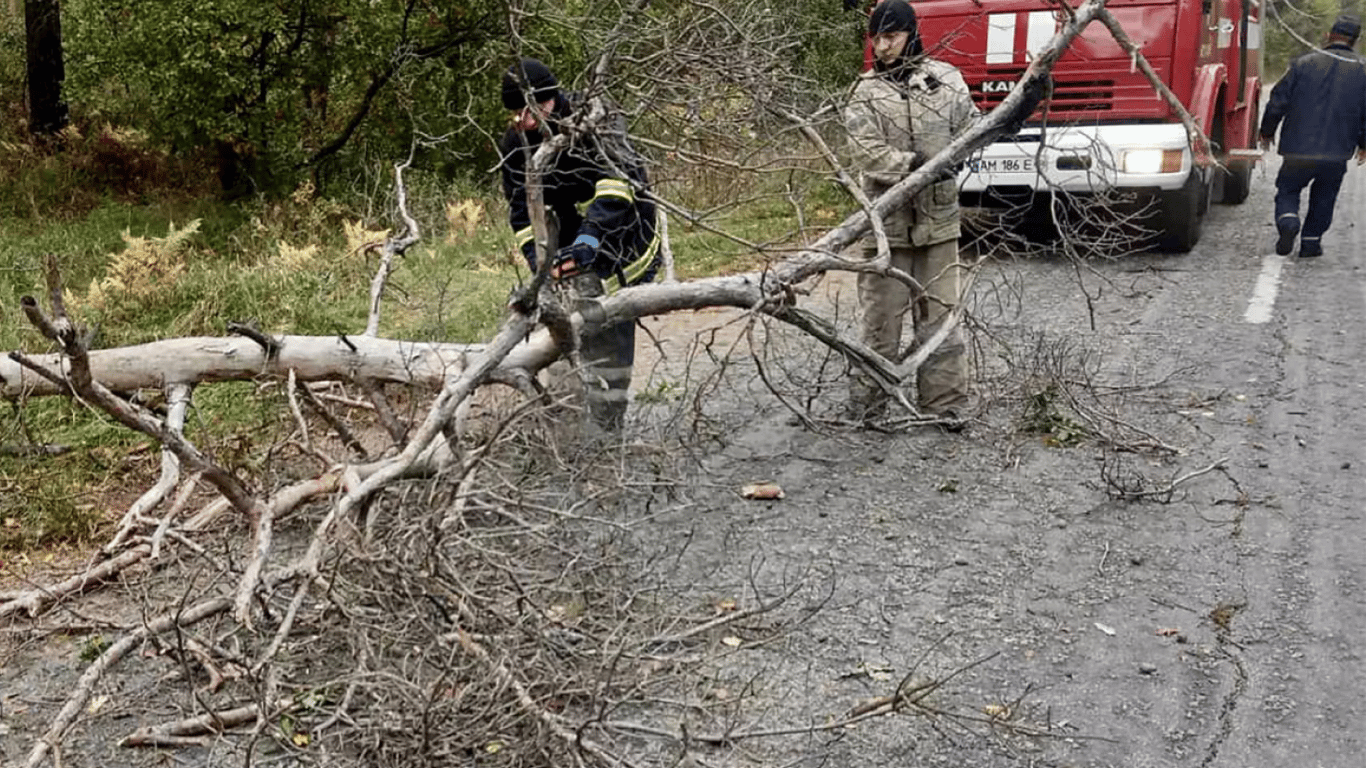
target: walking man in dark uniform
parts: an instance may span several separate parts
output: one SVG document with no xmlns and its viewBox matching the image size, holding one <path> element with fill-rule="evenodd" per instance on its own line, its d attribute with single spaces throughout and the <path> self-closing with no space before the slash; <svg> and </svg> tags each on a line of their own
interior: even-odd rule
<svg viewBox="0 0 1366 768">
<path fill-rule="evenodd" d="M 1321 238 L 1332 222 L 1336 199 L 1347 169 L 1347 160 L 1355 153 L 1358 166 L 1366 161 L 1366 64 L 1353 50 L 1361 30 L 1361 22 L 1351 13 L 1339 16 L 1328 33 L 1326 46 L 1296 58 L 1273 89 L 1260 126 L 1260 145 L 1269 150 L 1278 125 L 1280 129 L 1279 153 L 1284 160 L 1276 180 L 1275 213 L 1278 236 L 1275 249 L 1278 255 L 1290 255 L 1299 234 L 1301 258 L 1321 256 L 1323 252 Z M 1309 202 L 1303 225 L 1299 216 L 1300 194 L 1309 185 Z"/>
<path fill-rule="evenodd" d="M 576 296 L 589 298 L 654 279 L 661 261 L 659 233 L 656 227 L 656 206 L 649 194 L 645 165 L 627 141 L 624 120 L 616 119 L 613 124 L 590 135 L 572 135 L 569 145 L 554 156 L 542 179 L 544 204 L 552 224 L 551 277 L 569 286 Z M 504 106 L 512 113 L 512 123 L 500 143 L 503 190 L 509 203 L 509 219 L 519 246 L 532 271 L 537 269 L 537 257 L 527 198 L 526 166 L 547 135 L 559 135 L 580 104 L 579 96 L 562 91 L 555 76 L 544 63 L 528 57 L 511 66 L 504 74 L 501 93 Z M 620 430 L 627 407 L 634 355 L 635 320 L 611 323 L 582 334 L 580 344 L 587 409 L 594 423 L 607 430 Z"/>
</svg>

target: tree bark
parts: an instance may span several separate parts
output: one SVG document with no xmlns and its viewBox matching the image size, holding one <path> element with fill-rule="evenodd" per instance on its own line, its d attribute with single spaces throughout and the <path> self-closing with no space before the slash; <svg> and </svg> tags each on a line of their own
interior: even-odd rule
<svg viewBox="0 0 1366 768">
<path fill-rule="evenodd" d="M 161 389 L 170 384 L 196 384 L 274 376 L 284 379 L 293 369 L 297 381 L 341 380 L 422 385 L 438 389 L 465 373 L 467 366 L 486 352 L 489 345 L 406 341 L 363 336 L 284 336 L 274 337 L 269 349 L 245 337 L 186 337 L 88 352 L 91 376 L 113 392 L 131 392 L 145 388 Z M 639 286 L 622 291 L 586 311 L 587 317 L 573 316 L 574 326 L 715 306 L 753 307 L 763 302 L 760 273 L 753 273 L 681 283 Z M 14 353 L 0 359 L 0 397 L 66 395 L 56 382 L 38 375 L 19 360 L 69 375 L 69 360 L 61 354 L 25 355 Z M 501 370 L 538 370 L 557 360 L 562 351 L 546 329 L 541 328 L 527 335 L 497 367 Z"/>
<path fill-rule="evenodd" d="M 34 135 L 49 136 L 60 132 L 69 122 L 68 107 L 61 97 L 61 89 L 65 78 L 59 0 L 25 0 L 26 55 L 30 113 L 29 130 Z"/>
<path fill-rule="evenodd" d="M 89 351 L 91 376 L 112 391 L 129 392 L 144 388 L 160 389 L 171 383 L 191 384 L 250 379 L 261 375 L 287 377 L 291 368 L 299 381 L 346 380 L 422 384 L 438 388 L 448 379 L 460 376 L 470 356 L 480 354 L 485 346 L 399 341 L 357 335 L 328 337 L 288 336 L 277 337 L 278 346 L 273 354 L 249 339 L 232 337 L 186 337 L 126 347 Z M 63 394 L 55 384 L 21 365 L 13 355 L 0 360 L 0 395 L 8 397 Z M 557 354 L 547 332 L 533 333 L 510 367 L 542 368 Z M 69 372 L 69 364 L 60 354 L 32 355 L 24 358 L 54 371 Z"/>
</svg>

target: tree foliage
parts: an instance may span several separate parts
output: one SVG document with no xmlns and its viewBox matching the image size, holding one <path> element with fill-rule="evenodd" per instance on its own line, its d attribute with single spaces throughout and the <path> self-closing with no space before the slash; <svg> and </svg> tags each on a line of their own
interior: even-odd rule
<svg viewBox="0 0 1366 768">
<path fill-rule="evenodd" d="M 489 72 L 490 47 L 505 28 L 501 4 L 492 0 L 434 3 L 417 0 L 284 0 L 267 4 L 249 0 L 211 0 L 191 3 L 184 0 L 77 0 L 66 5 L 73 96 L 85 109 L 117 122 L 143 124 L 178 150 L 213 148 L 219 155 L 224 185 L 254 192 L 291 184 L 299 172 L 325 167 L 346 155 L 374 154 L 390 158 L 405 152 L 414 131 L 442 133 L 460 126 L 457 116 L 471 109 L 468 84 Z"/>
<path fill-rule="evenodd" d="M 1344 12 L 1362 14 L 1362 3 L 1358 0 L 1276 0 L 1267 4 L 1263 14 L 1263 27 L 1265 31 L 1266 81 L 1271 82 L 1278 78 L 1290 61 L 1308 50 L 1322 45 L 1326 34 L 1338 14 Z"/>
<path fill-rule="evenodd" d="M 656 3 L 644 11 L 642 27 L 609 30 L 601 20 L 619 18 L 631 3 L 619 0 L 565 2 L 473 0 L 438 4 L 429 0 L 286 0 L 264 4 L 251 0 L 73 0 L 63 5 L 71 101 L 87 118 L 143 127 L 173 150 L 216 152 L 224 186 L 243 193 L 289 189 L 305 171 L 335 177 L 373 160 L 405 155 L 415 136 L 442 136 L 442 152 L 418 160 L 448 170 L 485 168 L 492 158 L 490 137 L 502 120 L 496 85 L 504 65 L 518 55 L 545 57 L 572 84 L 603 45 L 621 47 L 631 71 L 618 70 L 608 87 L 623 101 L 660 96 L 651 74 L 685 75 L 705 69 L 721 79 L 721 99 L 731 96 L 735 83 L 774 72 L 772 65 L 755 69 L 755 50 L 797 77 L 783 78 L 785 92 L 814 95 L 847 82 L 858 65 L 860 17 L 827 0 L 804 0 L 777 7 L 747 1 L 721 14 L 689 4 Z M 705 61 L 686 39 L 719 33 L 718 46 Z"/>
</svg>

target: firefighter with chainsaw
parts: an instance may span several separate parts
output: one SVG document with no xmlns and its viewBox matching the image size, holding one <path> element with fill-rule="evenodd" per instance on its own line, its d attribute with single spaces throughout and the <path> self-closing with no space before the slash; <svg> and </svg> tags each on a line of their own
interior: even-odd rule
<svg viewBox="0 0 1366 768">
<path fill-rule="evenodd" d="M 844 114 L 854 161 L 862 175 L 864 192 L 874 200 L 942 150 L 979 116 L 964 79 L 956 67 L 925 56 L 914 10 L 905 0 L 883 0 L 871 10 L 868 30 L 876 62 L 857 82 Z M 957 242 L 960 232 L 959 190 L 952 175 L 932 181 L 903 206 L 889 213 L 883 221 L 890 249 L 890 266 L 911 277 L 915 286 L 893 276 L 864 272 L 857 276 L 863 342 L 893 364 L 899 361 L 904 319 L 912 314 L 917 346 L 934 338 L 960 301 L 961 281 Z M 968 363 L 963 332 L 954 326 L 919 368 L 917 379 L 918 409 L 959 427 L 969 400 Z M 855 372 L 847 415 L 856 422 L 876 418 L 886 410 L 887 393 L 863 372 Z M 862 246 L 865 260 L 877 258 L 877 246 L 870 234 Z"/>
<path fill-rule="evenodd" d="M 627 141 L 624 120 L 616 118 L 607 126 L 583 132 L 573 118 L 588 106 L 579 95 L 564 91 L 550 69 L 537 59 L 524 58 L 504 72 L 501 96 L 512 122 L 500 143 L 502 186 L 509 205 L 509 219 L 522 253 L 533 273 L 539 266 L 527 194 L 527 171 L 533 155 L 549 137 L 565 134 L 570 141 L 546 164 L 541 181 L 550 235 L 550 277 L 568 287 L 582 303 L 625 287 L 653 280 L 661 261 L 656 205 L 650 196 L 644 163 Z M 586 405 L 593 423 L 604 429 L 617 432 L 623 425 L 634 358 L 635 320 L 623 320 L 585 331 L 579 340 Z"/>
</svg>

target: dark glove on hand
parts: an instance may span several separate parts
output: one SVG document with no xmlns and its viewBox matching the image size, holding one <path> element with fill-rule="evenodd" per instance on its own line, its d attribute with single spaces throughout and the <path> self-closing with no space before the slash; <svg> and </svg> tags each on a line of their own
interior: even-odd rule
<svg viewBox="0 0 1366 768">
<path fill-rule="evenodd" d="M 590 270 L 596 258 L 596 250 L 594 246 L 581 240 L 559 250 L 556 257 L 554 266 L 560 278 L 570 277 Z"/>
<path fill-rule="evenodd" d="M 964 167 L 964 163 L 960 162 L 947 167 L 941 170 L 937 175 L 935 181 L 939 181 L 956 180 L 959 174 Z"/>
<path fill-rule="evenodd" d="M 1053 83 L 1051 76 L 1029 82 L 1026 87 L 1021 105 L 1017 107 L 1006 127 L 1006 133 L 1011 134 L 1017 133 L 1032 115 L 1043 100 L 1051 94 Z"/>
</svg>

